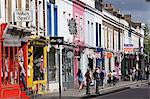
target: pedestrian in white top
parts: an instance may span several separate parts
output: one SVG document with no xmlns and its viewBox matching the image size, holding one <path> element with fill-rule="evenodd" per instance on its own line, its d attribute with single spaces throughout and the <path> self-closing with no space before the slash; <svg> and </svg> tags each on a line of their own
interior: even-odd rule
<svg viewBox="0 0 150 99">
<path fill-rule="evenodd" d="M 116 76 L 117 74 L 114 69 L 112 74 L 113 78 L 113 84 L 115 87 L 116 83 Z"/>
<path fill-rule="evenodd" d="M 119 80 L 121 81 L 122 76 L 120 67 L 119 69 Z"/>
</svg>

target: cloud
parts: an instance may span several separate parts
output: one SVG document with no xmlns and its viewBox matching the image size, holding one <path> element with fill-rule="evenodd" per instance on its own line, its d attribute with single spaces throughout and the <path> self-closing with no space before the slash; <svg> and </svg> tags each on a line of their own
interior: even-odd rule
<svg viewBox="0 0 150 99">
<path fill-rule="evenodd" d="M 132 19 L 135 21 L 142 22 L 150 24 L 150 2 L 146 2 L 145 0 L 104 0 L 104 2 L 108 3 L 112 3 L 115 8 L 121 9 L 121 11 L 124 11 L 122 12 L 130 14 L 132 15 Z"/>
</svg>

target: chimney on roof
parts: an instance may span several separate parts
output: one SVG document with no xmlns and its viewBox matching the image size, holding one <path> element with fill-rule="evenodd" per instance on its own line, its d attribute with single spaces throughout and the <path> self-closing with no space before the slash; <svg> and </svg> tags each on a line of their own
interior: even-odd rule
<svg viewBox="0 0 150 99">
<path fill-rule="evenodd" d="M 131 15 L 130 14 L 126 14 L 125 16 L 124 14 L 124 18 L 129 24 L 131 27 Z"/>
<path fill-rule="evenodd" d="M 112 4 L 110 2 L 109 6 L 112 7 Z"/>
<path fill-rule="evenodd" d="M 112 4 L 111 3 L 109 4 L 106 3 L 104 7 L 108 12 L 109 10 L 109 12 L 113 10 Z"/>
<path fill-rule="evenodd" d="M 141 23 L 136 22 L 132 22 L 131 26 L 132 24 L 132 28 L 133 27 L 136 29 L 141 28 Z"/>
</svg>

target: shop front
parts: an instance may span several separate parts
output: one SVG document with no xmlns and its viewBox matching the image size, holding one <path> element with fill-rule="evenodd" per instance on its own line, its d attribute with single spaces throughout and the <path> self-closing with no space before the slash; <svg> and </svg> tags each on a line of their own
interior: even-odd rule
<svg viewBox="0 0 150 99">
<path fill-rule="evenodd" d="M 28 98 L 26 95 L 26 94 L 27 74 L 27 45 L 28 39 L 30 35 L 31 31 L 27 30 L 26 28 L 20 27 L 17 26 L 4 23 L 0 25 L 0 63 L 0 73 L 1 77 L 0 82 L 0 98 L 10 98 L 21 97 L 25 99 L 29 99 Z"/>
<path fill-rule="evenodd" d="M 126 78 L 127 76 L 127 79 L 130 73 L 130 69 L 136 68 L 137 57 L 136 59 L 137 56 L 134 54 L 124 54 L 124 58 L 123 58 L 121 66 L 122 75 L 123 79 L 125 77 Z"/>
<path fill-rule="evenodd" d="M 60 77 L 61 73 L 61 54 L 62 56 L 61 51 L 62 53 L 61 48 L 62 44 L 63 46 L 64 38 L 62 37 L 54 37 L 50 36 L 49 39 L 50 37 L 50 42 L 48 43 L 50 43 L 48 48 L 47 57 L 47 80 L 48 88 L 49 92 L 58 92 L 58 89 L 60 92 L 61 88 L 61 75 Z"/>
<path fill-rule="evenodd" d="M 74 65 L 75 61 L 74 52 L 74 47 L 72 46 L 67 45 L 63 45 L 62 54 L 62 79 L 63 87 L 68 89 L 73 88 L 74 88 L 74 77 L 75 69 L 74 71 L 75 66 L 74 68 L 75 64 Z"/>
<path fill-rule="evenodd" d="M 46 73 L 47 69 L 47 39 L 43 37 L 31 36 L 28 44 L 28 72 L 27 85 L 29 89 L 30 89 L 33 94 L 37 93 L 40 94 L 44 94 L 46 92 L 47 78 L 47 71 Z"/>
</svg>

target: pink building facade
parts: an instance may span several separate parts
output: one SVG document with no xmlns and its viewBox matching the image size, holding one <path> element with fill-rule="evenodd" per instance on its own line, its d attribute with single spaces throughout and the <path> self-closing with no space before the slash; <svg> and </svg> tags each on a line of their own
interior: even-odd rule
<svg viewBox="0 0 150 99">
<path fill-rule="evenodd" d="M 73 0 L 73 17 L 76 21 L 77 25 L 77 33 L 78 34 L 74 35 L 73 41 L 77 47 L 76 49 L 75 47 L 75 51 L 74 55 L 75 53 L 74 62 L 74 81 L 77 82 L 77 74 L 79 67 L 81 70 L 81 61 L 80 63 L 81 59 L 81 54 L 84 49 L 84 36 L 85 30 L 84 17 L 85 13 L 84 6 L 85 6 L 82 2 L 75 0 Z"/>
</svg>

